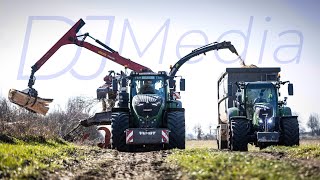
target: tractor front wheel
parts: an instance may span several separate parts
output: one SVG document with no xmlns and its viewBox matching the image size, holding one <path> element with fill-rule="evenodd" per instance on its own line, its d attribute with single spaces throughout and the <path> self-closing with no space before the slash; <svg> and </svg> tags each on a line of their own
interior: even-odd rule
<svg viewBox="0 0 320 180">
<path fill-rule="evenodd" d="M 229 145 L 230 150 L 235 151 L 248 151 L 248 140 L 247 136 L 248 130 L 248 121 L 244 119 L 233 119 L 230 124 Z"/>
<path fill-rule="evenodd" d="M 281 140 L 282 144 L 286 146 L 290 146 L 299 145 L 299 124 L 297 118 L 298 117 L 292 117 L 290 118 L 285 118 L 281 119 Z"/>
<path fill-rule="evenodd" d="M 168 112 L 167 117 L 168 129 L 170 130 L 169 137 L 169 149 L 177 148 L 180 149 L 185 149 L 185 117 L 184 112 L 180 111 L 174 111 L 172 112 Z"/>
<path fill-rule="evenodd" d="M 126 137 L 125 130 L 129 128 L 129 117 L 128 113 L 120 112 L 115 112 L 117 113 L 112 113 L 112 136 L 112 148 L 119 150 L 117 151 L 121 151 L 125 152 L 129 150 L 128 146 L 126 143 Z"/>
</svg>

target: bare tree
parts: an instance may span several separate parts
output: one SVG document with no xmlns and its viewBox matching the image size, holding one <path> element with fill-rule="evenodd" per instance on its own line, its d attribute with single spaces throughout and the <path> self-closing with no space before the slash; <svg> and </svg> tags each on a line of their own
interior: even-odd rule
<svg viewBox="0 0 320 180">
<path fill-rule="evenodd" d="M 198 125 L 195 125 L 193 129 L 196 135 L 197 135 L 197 139 L 200 140 L 201 140 L 201 136 L 203 133 L 202 129 L 201 124 L 196 124 Z"/>
<path fill-rule="evenodd" d="M 314 113 L 310 115 L 309 118 L 307 125 L 311 130 L 311 132 L 313 136 L 318 135 L 319 135 L 320 131 L 320 128 L 319 115 L 315 113 Z"/>
<path fill-rule="evenodd" d="M 32 113 L 18 106 L 14 105 L 4 98 L 0 96 L 0 135 L 1 133 L 20 138 L 18 137 L 35 136 L 41 136 L 50 138 L 53 137 L 61 137 L 68 130 L 67 127 L 72 128 L 80 122 L 78 121 L 86 118 L 90 116 L 89 112 L 91 111 L 95 103 L 93 98 L 78 96 L 69 99 L 67 104 L 65 110 L 60 109 L 62 108 L 55 109 L 46 116 L 42 116 L 37 114 Z"/>
</svg>

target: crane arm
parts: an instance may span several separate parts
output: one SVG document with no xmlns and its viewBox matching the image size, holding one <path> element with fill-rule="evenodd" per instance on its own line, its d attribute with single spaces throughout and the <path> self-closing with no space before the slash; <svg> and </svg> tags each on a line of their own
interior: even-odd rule
<svg viewBox="0 0 320 180">
<path fill-rule="evenodd" d="M 171 69 L 169 73 L 170 76 L 173 77 L 175 76 L 181 66 L 189 60 L 194 57 L 201 54 L 204 54 L 209 51 L 223 49 L 228 49 L 233 53 L 234 53 L 239 56 L 234 46 L 229 41 L 225 41 L 220 43 L 215 43 L 206 45 L 194 50 L 190 53 L 182 58 L 177 62 L 175 64 Z"/>
<path fill-rule="evenodd" d="M 118 52 L 114 51 L 108 51 L 87 42 L 79 41 L 77 40 L 73 43 L 81 47 L 83 47 L 104 57 L 115 62 L 132 70 L 138 72 L 144 71 L 146 70 L 151 71 L 150 69 L 137 63 L 132 61 L 129 59 L 122 57 Z M 98 41 L 100 40 L 95 40 Z M 109 48 L 111 49 L 110 46 Z"/>
<path fill-rule="evenodd" d="M 153 71 L 149 68 L 134 62 L 129 59 L 123 57 L 117 52 L 108 46 L 104 44 L 100 41 L 90 36 L 88 32 L 83 35 L 76 35 L 79 31 L 86 23 L 81 19 L 57 42 L 57 43 L 48 50 L 48 52 L 43 55 L 32 67 L 32 69 L 28 84 L 28 86 L 30 89 L 29 93 L 33 96 L 37 96 L 37 92 L 31 87 L 35 84 L 35 79 L 34 75 L 49 59 L 61 46 L 69 44 L 74 44 L 78 46 L 83 47 L 104 57 L 130 69 L 137 72 L 146 71 Z M 103 49 L 94 45 L 84 41 L 88 37 L 93 39 L 100 45 L 106 49 Z M 83 37 L 81 41 L 77 39 Z"/>
</svg>

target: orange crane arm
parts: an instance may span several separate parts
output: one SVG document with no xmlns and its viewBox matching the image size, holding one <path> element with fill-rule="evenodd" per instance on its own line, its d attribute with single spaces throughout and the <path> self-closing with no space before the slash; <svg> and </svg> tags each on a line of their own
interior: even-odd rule
<svg viewBox="0 0 320 180">
<path fill-rule="evenodd" d="M 60 40 L 49 49 L 48 52 L 43 55 L 32 67 L 32 69 L 28 84 L 28 88 L 29 87 L 31 92 L 28 92 L 33 96 L 37 96 L 37 92 L 31 87 L 34 85 L 35 81 L 34 75 L 49 59 L 61 46 L 69 44 L 74 44 L 78 46 L 83 47 L 102 56 L 111 60 L 134 71 L 138 72 L 145 71 L 152 71 L 150 68 L 146 67 L 121 56 L 119 53 L 112 49 L 108 46 L 104 44 L 100 41 L 90 36 L 88 32 L 82 35 L 76 35 L 79 31 L 85 24 L 85 23 L 81 18 L 64 36 L 60 38 Z M 106 49 L 103 49 L 94 45 L 84 41 L 87 38 L 85 37 L 89 37 L 93 39 L 100 45 L 104 47 Z M 83 37 L 81 41 L 77 39 Z"/>
</svg>

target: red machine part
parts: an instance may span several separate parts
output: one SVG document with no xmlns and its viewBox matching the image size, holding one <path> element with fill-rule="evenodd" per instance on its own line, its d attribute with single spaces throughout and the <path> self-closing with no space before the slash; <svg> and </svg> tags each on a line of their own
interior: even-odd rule
<svg viewBox="0 0 320 180">
<path fill-rule="evenodd" d="M 91 133 L 86 133 L 82 136 L 81 141 L 82 143 L 89 138 L 90 134 Z"/>
<path fill-rule="evenodd" d="M 105 139 L 104 143 L 100 143 L 97 145 L 101 148 L 111 148 L 110 140 L 111 138 L 111 133 L 109 129 L 110 128 L 104 127 L 100 127 L 96 130 L 103 130 L 105 133 Z"/>
<path fill-rule="evenodd" d="M 49 59 L 61 46 L 69 44 L 74 44 L 78 46 L 83 47 L 104 57 L 107 58 L 112 61 L 132 70 L 137 72 L 146 71 L 152 71 L 151 69 L 142 65 L 132 61 L 129 59 L 123 57 L 117 52 L 108 46 L 104 44 L 100 41 L 90 36 L 88 32 L 82 35 L 76 35 L 81 28 L 85 25 L 85 22 L 81 19 L 51 48 L 32 66 L 32 70 L 29 81 L 28 86 L 31 90 L 35 80 L 34 76 L 35 72 L 39 70 Z M 85 37 L 89 37 L 93 39 L 100 45 L 104 47 L 106 49 L 103 49 L 94 45 L 84 41 L 87 38 Z M 81 36 L 83 40 L 78 40 Z"/>
<path fill-rule="evenodd" d="M 144 66 L 134 62 L 129 59 L 123 57 L 119 55 L 119 53 L 115 51 L 100 41 L 93 38 L 96 42 L 106 48 L 107 50 L 101 48 L 84 41 L 87 36 L 92 37 L 87 33 L 83 35 L 78 36 L 76 35 L 79 30 L 85 25 L 85 22 L 81 19 L 54 45 L 54 46 L 40 59 L 34 64 L 32 68 L 36 71 L 41 68 L 41 67 L 59 48 L 64 45 L 70 44 L 74 44 L 87 49 L 113 61 L 134 71 L 139 72 L 143 70 L 150 70 L 150 68 Z M 83 37 L 81 36 L 85 37 L 82 40 L 78 40 L 78 37 Z"/>
</svg>

